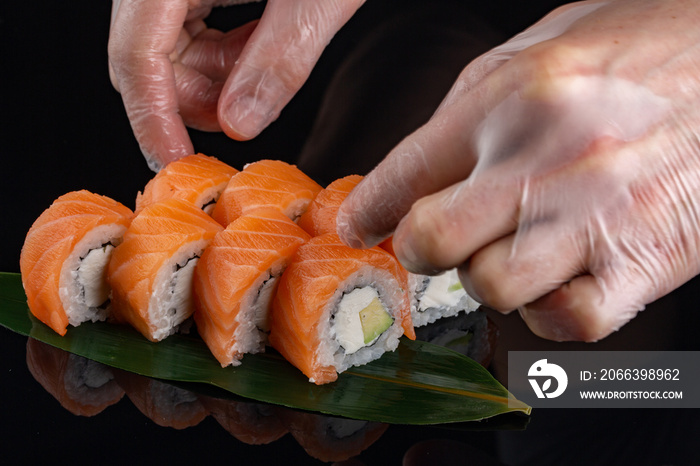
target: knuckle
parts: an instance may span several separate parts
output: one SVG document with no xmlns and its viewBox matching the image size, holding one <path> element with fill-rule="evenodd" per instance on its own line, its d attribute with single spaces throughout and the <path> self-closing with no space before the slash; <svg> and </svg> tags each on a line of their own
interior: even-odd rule
<svg viewBox="0 0 700 466">
<path fill-rule="evenodd" d="M 609 313 L 594 306 L 587 306 L 585 310 L 577 307 L 571 307 L 560 311 L 565 315 L 561 316 L 563 321 L 561 327 L 567 330 L 568 340 L 576 341 L 593 342 L 601 340 L 613 332 L 616 328 L 610 318 Z"/>
<path fill-rule="evenodd" d="M 607 296 L 593 284 L 594 277 L 588 276 L 582 276 L 564 285 L 538 300 L 523 307 L 520 311 L 523 318 L 533 332 L 543 338 L 558 341 L 576 341 L 593 342 L 601 340 L 617 330 L 634 316 L 637 311 L 631 306 L 625 306 L 623 297 Z"/>
<path fill-rule="evenodd" d="M 448 268 L 456 266 L 453 251 L 456 240 L 453 225 L 449 218 L 427 198 L 417 200 L 411 208 L 409 215 L 411 233 L 419 253 L 427 262 L 439 268 Z"/>
<path fill-rule="evenodd" d="M 577 340 L 589 342 L 593 342 L 601 340 L 616 331 L 635 316 L 638 308 L 633 306 L 627 306 L 621 303 L 614 297 L 606 297 L 603 301 L 593 302 L 584 302 L 580 300 L 574 303 L 567 310 L 573 323 L 571 327 L 571 333 Z"/>
<path fill-rule="evenodd" d="M 526 98 L 543 99 L 569 92 L 576 92 L 571 87 L 572 82 L 571 77 L 583 73 L 586 62 L 582 56 L 582 49 L 563 40 L 549 40 L 534 45 L 524 50 L 513 59 L 525 70 L 521 87 L 522 96 Z"/>
<path fill-rule="evenodd" d="M 135 58 L 134 52 L 120 40 L 115 40 L 111 37 L 108 44 L 108 61 L 110 69 L 113 70 L 114 74 L 118 77 L 124 73 L 126 69 L 133 65 Z"/>
</svg>

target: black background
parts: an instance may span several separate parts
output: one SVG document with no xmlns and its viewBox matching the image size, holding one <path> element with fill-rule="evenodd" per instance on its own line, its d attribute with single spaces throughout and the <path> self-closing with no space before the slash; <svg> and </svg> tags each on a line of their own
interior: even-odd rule
<svg viewBox="0 0 700 466">
<path fill-rule="evenodd" d="M 82 188 L 112 197 L 132 208 L 136 193 L 152 177 L 133 137 L 119 97 L 109 82 L 106 51 L 111 5 L 110 1 L 76 0 L 66 2 L 38 1 L 5 1 L 0 4 L 1 94 L 0 152 L 2 156 L 0 234 L 0 271 L 17 272 L 22 239 L 35 218 L 58 196 Z M 78 464 L 165 461 L 176 464 L 206 461 L 246 464 L 314 463 L 289 435 L 267 447 L 250 447 L 232 438 L 210 418 L 194 428 L 183 431 L 159 427 L 143 416 L 126 399 L 94 418 L 77 418 L 66 411 L 32 379 L 24 363 L 26 338 L 0 328 L 2 355 L 0 370 L 1 462 L 71 461 Z M 363 464 L 399 464 L 404 452 L 418 441 L 435 438 L 459 441 L 457 452 L 479 464 L 495 464 L 498 454 L 508 464 L 692 464 L 700 461 L 691 439 L 700 438 L 696 410 L 542 410 L 535 412 L 525 432 L 491 433 L 391 426 L 383 438 L 360 457 Z M 394 13 L 399 2 L 370 0 L 332 42 L 309 81 L 277 121 L 254 142 L 233 142 L 221 135 L 192 132 L 196 150 L 216 156 L 236 166 L 263 157 L 293 161 L 303 146 L 327 82 L 345 53 L 362 38 L 363 34 Z M 545 342 L 529 334 L 516 316 L 493 316 L 501 328 L 501 345 L 493 370 L 502 377 L 507 349 L 700 349 L 695 336 L 699 324 L 697 279 L 649 308 L 615 335 L 597 345 L 567 345 Z M 559 2 L 472 2 L 475 10 L 498 23 L 509 36 L 532 22 Z M 258 16 L 263 4 L 217 11 L 209 22 L 224 29 Z"/>
</svg>

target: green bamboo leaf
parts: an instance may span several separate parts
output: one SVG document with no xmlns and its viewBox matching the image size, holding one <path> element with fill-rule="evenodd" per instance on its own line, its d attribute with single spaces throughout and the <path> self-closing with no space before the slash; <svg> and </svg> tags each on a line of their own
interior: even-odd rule
<svg viewBox="0 0 700 466">
<path fill-rule="evenodd" d="M 264 354 L 246 355 L 241 366 L 221 368 L 199 336 L 174 335 L 158 343 L 150 342 L 129 327 L 104 323 L 87 323 L 70 329 L 63 338 L 29 314 L 19 274 L 0 273 L 0 324 L 11 330 L 68 351 L 120 369 L 151 377 L 178 382 L 208 384 L 249 399 L 327 414 L 372 421 L 405 424 L 438 424 L 479 420 L 509 412 L 530 413 L 530 407 L 517 400 L 478 363 L 458 353 L 436 345 L 404 339 L 395 352 L 386 353 L 378 360 L 364 366 L 352 368 L 341 374 L 335 383 L 319 386 L 309 383 L 303 374 L 272 350 Z"/>
</svg>

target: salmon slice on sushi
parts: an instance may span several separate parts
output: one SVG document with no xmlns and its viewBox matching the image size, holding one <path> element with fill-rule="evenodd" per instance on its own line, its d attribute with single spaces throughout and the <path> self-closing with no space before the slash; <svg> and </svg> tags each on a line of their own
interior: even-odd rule
<svg viewBox="0 0 700 466">
<path fill-rule="evenodd" d="M 192 203 L 209 214 L 213 211 L 214 206 L 230 179 L 238 170 L 215 158 L 202 154 L 193 154 L 170 163 L 156 174 L 146 185 L 143 192 L 137 194 L 135 211 L 136 215 L 145 207 L 156 202 L 171 198 L 181 199 Z"/>
<path fill-rule="evenodd" d="M 84 190 L 65 194 L 57 199 L 37 219 L 27 233 L 20 257 L 20 267 L 23 285 L 31 313 L 61 335 L 65 335 L 68 325 L 77 326 L 84 322 L 105 320 L 110 313 L 111 303 L 111 290 L 106 279 L 106 270 L 114 249 L 119 244 L 133 217 L 131 210 L 115 200 Z"/>
<path fill-rule="evenodd" d="M 363 177 L 359 175 L 350 175 L 345 177 L 338 179 L 329 184 L 326 188 L 319 192 L 309 206 L 307 210 L 298 220 L 298 224 L 312 236 L 319 236 L 328 233 L 336 233 L 336 219 L 339 207 L 356 185 L 361 181 Z"/>
<path fill-rule="evenodd" d="M 262 160 L 245 166 L 243 170 L 233 176 L 227 185 L 212 213 L 213 218 L 225 226 L 247 212 L 263 207 L 272 207 L 281 211 L 294 221 L 306 211 L 307 207 L 317 194 L 323 188 L 295 166 L 282 161 L 274 160 Z"/>
<path fill-rule="evenodd" d="M 269 311 L 279 277 L 300 245 L 308 240 L 309 236 L 282 212 L 272 208 L 262 208 L 241 216 L 216 235 L 210 246 L 204 252 L 195 270 L 194 285 L 196 304 L 195 321 L 199 333 L 222 366 L 239 365 L 244 354 L 262 352 L 267 341 Z"/>
<path fill-rule="evenodd" d="M 108 269 L 108 279 L 113 291 L 113 312 L 115 320 L 131 324 L 151 341 L 159 341 L 176 332 L 179 326 L 192 315 L 194 308 L 192 285 L 192 278 L 198 258 L 222 227 L 195 205 L 178 199 L 168 199 L 146 207 L 134 218 L 121 243 L 115 250 Z"/>
<path fill-rule="evenodd" d="M 319 385 L 335 381 L 340 373 L 350 367 L 365 364 L 380 357 L 384 352 L 396 349 L 403 334 L 414 340 L 415 336 L 406 294 L 401 285 L 400 266 L 392 255 L 378 247 L 361 250 L 349 248 L 342 243 L 337 235 L 333 233 L 314 237 L 300 247 L 282 276 L 273 303 L 271 318 L 270 344 L 308 377 L 310 381 Z"/>
</svg>

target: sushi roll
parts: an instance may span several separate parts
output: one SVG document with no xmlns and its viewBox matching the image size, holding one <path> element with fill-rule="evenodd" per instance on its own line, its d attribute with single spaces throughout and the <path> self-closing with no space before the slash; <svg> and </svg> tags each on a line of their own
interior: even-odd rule
<svg viewBox="0 0 700 466">
<path fill-rule="evenodd" d="M 412 318 L 415 326 L 418 327 L 432 323 L 439 319 L 456 315 L 462 312 L 469 313 L 478 309 L 481 305 L 468 295 L 462 286 L 457 273 L 457 269 L 451 269 L 434 276 L 408 273 L 407 281 L 411 305 Z"/>
<path fill-rule="evenodd" d="M 359 175 L 350 175 L 334 181 L 321 191 L 316 196 L 309 206 L 307 210 L 298 220 L 298 224 L 312 236 L 319 236 L 323 234 L 336 232 L 336 219 L 339 207 L 348 195 L 361 180 L 363 177 Z"/>
<path fill-rule="evenodd" d="M 380 357 L 384 352 L 396 350 L 400 338 L 404 333 L 411 339 L 415 338 L 406 294 L 401 286 L 399 266 L 394 257 L 380 248 L 359 250 L 346 247 L 335 233 L 312 238 L 298 249 L 295 257 L 282 275 L 273 303 L 271 318 L 270 344 L 308 377 L 311 382 L 319 385 L 335 381 L 340 373 L 352 366 L 365 364 Z"/>
<path fill-rule="evenodd" d="M 245 166 L 243 170 L 232 177 L 221 196 L 212 213 L 213 218 L 224 227 L 240 216 L 249 211 L 262 207 L 272 207 L 281 211 L 294 221 L 306 211 L 307 207 L 322 187 L 306 175 L 295 166 L 276 160 L 262 160 Z"/>
<path fill-rule="evenodd" d="M 111 291 L 106 279 L 106 269 L 114 249 L 120 242 L 133 217 L 132 211 L 118 202 L 104 196 L 82 190 L 65 194 L 54 201 L 52 205 L 39 216 L 28 232 L 20 256 L 20 267 L 23 286 L 31 313 L 60 335 L 65 335 L 68 325 L 77 326 L 84 322 L 105 320 L 110 313 Z"/>
<path fill-rule="evenodd" d="M 174 333 L 183 322 L 190 317 L 194 310 L 192 287 L 192 278 L 197 261 L 206 247 L 222 227 L 195 205 L 178 199 L 168 199 L 146 207 L 134 218 L 121 243 L 115 250 L 108 268 L 108 279 L 113 291 L 113 313 L 116 321 L 129 323 L 151 341 L 159 341 Z"/>
<path fill-rule="evenodd" d="M 137 194 L 135 211 L 136 215 L 147 206 L 156 202 L 170 198 L 175 198 L 191 202 L 210 214 L 214 206 L 230 179 L 238 170 L 215 158 L 201 154 L 193 154 L 170 163 L 156 174 L 146 185 L 143 192 Z"/>
<path fill-rule="evenodd" d="M 202 255 L 195 270 L 194 279 L 195 302 L 196 310 L 194 317 L 198 331 L 213 354 L 223 367 L 230 365 L 240 365 L 240 359 L 247 353 L 257 353 L 264 350 L 269 330 L 268 316 L 271 303 L 280 276 L 298 247 L 310 238 L 305 232 L 280 211 L 272 208 L 262 208 L 239 217 L 218 234 Z"/>
<path fill-rule="evenodd" d="M 411 314 L 414 327 L 420 327 L 434 322 L 439 319 L 456 315 L 462 312 L 469 313 L 478 309 L 481 305 L 467 294 L 460 281 L 456 267 L 433 276 L 412 273 L 401 267 L 403 280 L 407 291 L 410 304 Z M 391 237 L 378 246 L 395 256 Z"/>
<path fill-rule="evenodd" d="M 74 415 L 90 417 L 100 413 L 110 406 L 120 401 L 124 395 L 124 390 L 116 383 L 112 370 L 107 366 L 49 345 L 29 337 L 27 342 L 26 357 L 27 366 L 34 379 L 66 409 Z"/>
</svg>

